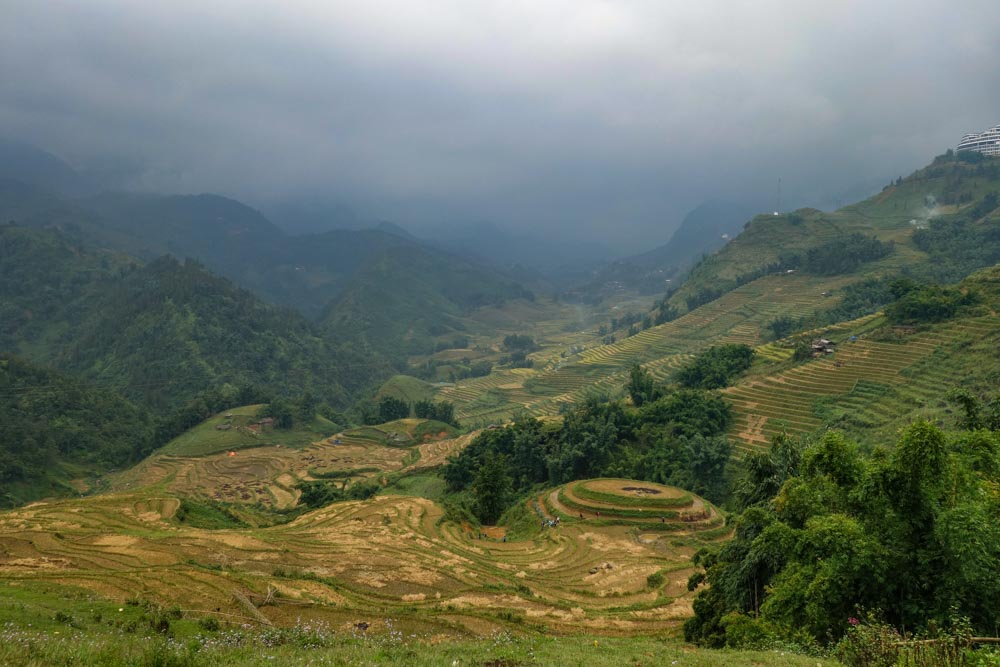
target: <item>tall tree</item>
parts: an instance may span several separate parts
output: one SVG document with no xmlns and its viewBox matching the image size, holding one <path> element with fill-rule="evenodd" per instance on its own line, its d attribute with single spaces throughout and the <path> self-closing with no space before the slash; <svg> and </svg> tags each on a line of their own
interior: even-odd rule
<svg viewBox="0 0 1000 667">
<path fill-rule="evenodd" d="M 507 457 L 487 452 L 476 475 L 473 488 L 474 498 L 474 507 L 477 518 L 485 524 L 492 524 L 496 522 L 504 510 L 512 491 L 512 481 L 507 471 Z"/>
</svg>

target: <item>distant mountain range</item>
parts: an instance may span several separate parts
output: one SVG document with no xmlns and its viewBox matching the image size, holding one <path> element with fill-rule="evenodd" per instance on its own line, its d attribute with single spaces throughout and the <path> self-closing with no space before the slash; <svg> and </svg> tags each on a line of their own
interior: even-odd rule
<svg viewBox="0 0 1000 667">
<path fill-rule="evenodd" d="M 310 391 L 328 403 L 345 407 L 372 377 L 388 376 L 392 369 L 386 358 L 368 349 L 357 340 L 345 341 L 323 337 L 319 327 L 291 309 L 270 305 L 195 262 L 162 257 L 142 266 L 124 254 L 79 246 L 58 230 L 2 225 L 0 229 L 0 306 L 4 321 L 0 333 L 0 351 L 12 352 L 121 393 L 135 401 L 158 410 L 173 409 L 200 392 L 226 384 L 236 387 L 248 384 L 283 393 Z"/>
<path fill-rule="evenodd" d="M 405 305 L 404 311 L 425 314 L 408 325 L 407 345 L 401 348 L 386 332 L 397 328 L 387 325 L 370 332 L 356 332 L 368 340 L 385 345 L 385 353 L 397 356 L 421 350 L 437 332 L 448 333 L 452 317 L 484 304 L 496 305 L 510 298 L 531 298 L 531 290 L 519 284 L 519 277 L 494 266 L 463 258 L 418 240 L 391 222 L 379 223 L 376 228 L 289 235 L 256 210 L 240 202 L 216 195 L 161 195 L 126 193 L 105 193 L 83 196 L 59 194 L 63 183 L 72 182 L 73 170 L 53 156 L 22 146 L 8 155 L 27 164 L 28 182 L 10 178 L 0 179 L 0 218 L 28 226 L 59 229 L 67 239 L 82 246 L 120 252 L 144 262 L 165 255 L 196 259 L 211 271 L 228 278 L 273 303 L 291 307 L 311 318 L 334 322 L 397 321 L 402 318 L 389 305 Z M 20 174 L 19 169 L 7 168 L 7 176 Z M 344 329 L 331 324 L 343 341 Z M 427 285 L 446 287 L 443 291 L 427 289 Z M 397 296 L 389 302 L 383 297 L 390 293 Z M 346 311 L 338 316 L 338 304 Z"/>
<path fill-rule="evenodd" d="M 67 194 L 82 194 L 94 191 L 95 184 L 78 173 L 61 158 L 27 143 L 15 140 L 0 138 L 0 180 L 15 180 L 21 183 L 56 192 Z"/>
<path fill-rule="evenodd" d="M 591 299 L 625 289 L 635 290 L 648 294 L 661 294 L 677 284 L 686 271 L 703 256 L 716 251 L 738 235 L 755 210 L 752 205 L 721 200 L 708 200 L 689 212 L 667 243 L 640 254 L 623 258 L 607 264 L 590 276 L 583 286 L 569 291 L 578 298 Z"/>
</svg>

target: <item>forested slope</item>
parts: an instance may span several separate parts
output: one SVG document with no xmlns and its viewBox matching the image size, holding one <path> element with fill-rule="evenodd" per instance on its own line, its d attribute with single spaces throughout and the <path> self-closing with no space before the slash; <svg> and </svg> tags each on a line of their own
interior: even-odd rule
<svg viewBox="0 0 1000 667">
<path fill-rule="evenodd" d="M 150 413 L 113 392 L 93 387 L 56 372 L 0 352 L 0 492 L 0 506 L 10 506 L 47 494 L 66 494 L 75 491 L 66 485 L 67 480 L 136 462 L 149 451 L 153 441 L 154 424 Z"/>
<path fill-rule="evenodd" d="M 146 405 L 160 409 L 175 408 L 199 392 L 226 384 L 249 384 L 281 393 L 309 390 L 330 404 L 346 406 L 357 392 L 389 374 L 390 366 L 377 354 L 348 340 L 330 341 L 316 327 L 295 311 L 266 304 L 254 295 L 213 274 L 196 262 L 164 257 L 144 266 L 122 254 L 89 249 L 71 242 L 62 232 L 6 225 L 0 228 L 0 311 L 5 315 L 0 332 L 2 347 L 121 392 Z"/>
</svg>

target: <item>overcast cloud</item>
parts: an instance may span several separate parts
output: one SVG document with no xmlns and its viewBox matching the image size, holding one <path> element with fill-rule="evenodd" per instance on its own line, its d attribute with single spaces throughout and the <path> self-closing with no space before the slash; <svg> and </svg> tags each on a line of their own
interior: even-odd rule
<svg viewBox="0 0 1000 667">
<path fill-rule="evenodd" d="M 171 2 L 0 0 L 0 134 L 23 139 L 60 155 L 82 170 L 131 170 L 128 186 L 174 192 L 216 191 L 259 204 L 271 197 L 320 194 L 351 203 L 365 214 L 411 224 L 439 220 L 490 220 L 514 228 L 600 239 L 623 251 L 663 241 L 684 212 L 711 196 L 770 201 L 779 175 L 789 204 L 825 206 L 918 168 L 969 132 L 1000 123 L 1000 2 L 983 1 L 653 1 L 543 0 L 497 2 L 404 0 Z"/>
</svg>

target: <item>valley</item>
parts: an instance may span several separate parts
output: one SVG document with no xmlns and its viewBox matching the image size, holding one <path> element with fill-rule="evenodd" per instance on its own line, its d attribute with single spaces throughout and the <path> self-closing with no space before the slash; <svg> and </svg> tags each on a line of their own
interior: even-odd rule
<svg viewBox="0 0 1000 667">
<path fill-rule="evenodd" d="M 792 586 L 777 573 L 799 554 L 829 553 L 812 531 L 828 530 L 856 548 L 868 505 L 843 501 L 871 492 L 906 516 L 891 483 L 860 484 L 866 474 L 933 486 L 893 453 L 915 441 L 950 464 L 970 507 L 990 488 L 1000 319 L 1000 273 L 987 259 L 1000 174 L 957 160 L 940 160 L 863 202 L 829 213 L 811 210 L 759 217 L 663 293 L 644 293 L 656 265 L 638 265 L 636 281 L 623 280 L 624 263 L 581 292 L 534 293 L 501 271 L 450 258 L 413 240 L 362 233 L 312 239 L 310 265 L 257 294 L 249 290 L 286 272 L 292 245 L 253 211 L 213 198 L 101 200 L 81 228 L 69 228 L 36 201 L 21 202 L 31 223 L 0 228 L 7 281 L 1 294 L 8 319 L 0 388 L 10 425 L 0 463 L 9 509 L 0 514 L 0 620 L 26 614 L 45 628 L 72 628 L 93 637 L 146 632 L 201 641 L 231 631 L 250 644 L 274 633 L 324 628 L 308 640 L 366 657 L 369 639 L 408 636 L 399 647 L 478 646 L 489 637 L 512 636 L 497 664 L 532 664 L 517 653 L 536 638 L 663 639 L 668 649 L 683 640 L 707 649 L 792 647 L 833 659 L 820 636 L 846 636 L 831 614 L 854 613 L 832 593 L 819 616 L 790 597 L 771 597 L 770 586 Z M 223 222 L 201 241 L 218 246 L 236 216 L 249 234 L 221 254 L 212 249 L 198 261 L 153 256 L 180 238 L 194 252 L 200 244 L 183 231 L 214 211 Z M 952 247 L 928 245 L 938 220 L 964 230 Z M 143 247 L 135 246 L 143 217 L 169 223 Z M 940 283 L 944 264 L 969 268 L 960 283 Z M 855 559 L 891 558 L 898 545 L 878 545 Z M 314 298 L 307 318 L 281 301 Z M 809 633 L 799 635 L 772 609 L 778 605 Z M 264 268 L 259 276 L 238 273 L 252 259 Z M 746 363 L 722 369 L 719 350 Z M 848 561 L 845 587 L 856 587 L 854 559 Z M 768 642 L 745 641 L 740 632 L 763 632 Z M 31 457 L 17 452 L 28 441 L 42 443 Z M 342 242 L 341 255 L 324 256 L 323 246 Z M 929 204 L 952 197 L 972 204 Z"/>
</svg>

